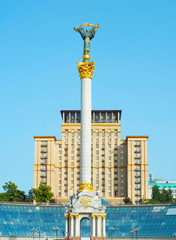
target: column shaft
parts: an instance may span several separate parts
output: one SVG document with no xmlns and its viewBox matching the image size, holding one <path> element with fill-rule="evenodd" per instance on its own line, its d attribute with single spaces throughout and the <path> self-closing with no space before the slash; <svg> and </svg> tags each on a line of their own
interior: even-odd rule
<svg viewBox="0 0 176 240">
<path fill-rule="evenodd" d="M 81 183 L 90 183 L 91 185 L 91 79 L 87 78 L 83 78 L 82 80 L 81 78 Z"/>
<path fill-rule="evenodd" d="M 100 237 L 101 237 L 101 215 L 100 218 L 97 218 L 97 236 Z"/>
<path fill-rule="evenodd" d="M 95 227 L 96 229 L 95 222 L 95 218 L 96 217 L 92 218 L 92 237 L 95 237 L 96 236 Z"/>
<path fill-rule="evenodd" d="M 71 236 L 74 236 L 74 218 L 72 216 L 71 221 Z"/>
<path fill-rule="evenodd" d="M 103 237 L 106 237 L 106 230 L 105 226 L 107 226 L 105 224 L 106 220 L 107 219 L 103 218 Z"/>
</svg>

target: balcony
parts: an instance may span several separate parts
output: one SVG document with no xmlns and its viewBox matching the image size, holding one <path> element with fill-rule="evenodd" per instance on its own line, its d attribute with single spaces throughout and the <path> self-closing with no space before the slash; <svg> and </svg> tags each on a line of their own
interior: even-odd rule
<svg viewBox="0 0 176 240">
<path fill-rule="evenodd" d="M 80 162 L 80 159 L 78 159 L 77 162 Z"/>
<path fill-rule="evenodd" d="M 77 180 L 80 180 L 80 177 L 77 177 Z"/>
<path fill-rule="evenodd" d="M 68 180 L 68 177 L 64 177 L 64 180 Z"/>
<path fill-rule="evenodd" d="M 41 162 L 41 165 L 46 165 L 48 163 L 44 162 Z"/>
<path fill-rule="evenodd" d="M 77 156 L 80 156 L 80 153 L 77 153 Z"/>
<path fill-rule="evenodd" d="M 68 145 L 65 145 L 64 149 L 67 150 L 68 149 Z"/>
<path fill-rule="evenodd" d="M 68 162 L 68 159 L 63 160 L 66 162 Z"/>
<path fill-rule="evenodd" d="M 102 147 L 101 150 L 105 150 L 105 147 Z"/>
<path fill-rule="evenodd" d="M 47 147 L 47 144 L 43 143 L 45 144 L 41 144 L 41 147 Z"/>
<path fill-rule="evenodd" d="M 135 153 L 140 153 L 142 151 L 140 150 L 134 150 Z"/>
<path fill-rule="evenodd" d="M 135 196 L 141 196 L 141 194 L 140 193 L 136 193 Z"/>
<path fill-rule="evenodd" d="M 69 184 L 65 183 L 64 182 L 64 186 L 67 186 Z"/>
<path fill-rule="evenodd" d="M 136 173 L 137 172 L 141 171 L 141 169 L 135 169 Z"/>
<path fill-rule="evenodd" d="M 140 178 L 141 176 L 142 175 L 139 175 L 135 176 L 135 178 Z"/>
<path fill-rule="evenodd" d="M 78 171 L 77 174 L 80 174 L 80 171 Z"/>
<path fill-rule="evenodd" d="M 41 153 L 47 153 L 47 150 L 41 149 Z"/>
<path fill-rule="evenodd" d="M 102 189 L 102 192 L 105 192 L 105 189 Z"/>
<path fill-rule="evenodd" d="M 141 145 L 141 143 L 134 143 L 134 147 L 140 147 Z"/>
<path fill-rule="evenodd" d="M 47 171 L 47 169 L 43 169 L 42 167 L 41 171 L 43 172 Z"/>
<path fill-rule="evenodd" d="M 66 190 L 65 188 L 64 192 L 68 192 L 67 188 Z"/>
<path fill-rule="evenodd" d="M 43 159 L 47 159 L 47 156 L 42 156 L 39 158 Z"/>
<path fill-rule="evenodd" d="M 46 178 L 46 175 L 41 175 L 41 178 Z"/>
<path fill-rule="evenodd" d="M 65 171 L 64 174 L 68 174 L 68 171 Z"/>
<path fill-rule="evenodd" d="M 66 152 L 65 151 L 64 156 L 68 156 L 68 152 Z"/>
</svg>

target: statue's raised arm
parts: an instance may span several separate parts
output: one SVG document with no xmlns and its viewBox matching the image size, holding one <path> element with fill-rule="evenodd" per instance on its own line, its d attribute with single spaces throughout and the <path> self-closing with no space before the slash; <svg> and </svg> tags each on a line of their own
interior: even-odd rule
<svg viewBox="0 0 176 240">
<path fill-rule="evenodd" d="M 75 27 L 74 28 L 75 31 L 79 32 L 84 41 L 84 48 L 83 53 L 84 51 L 83 57 L 83 61 L 88 62 L 90 58 L 89 56 L 90 46 L 90 40 L 94 37 L 97 30 L 99 26 L 98 24 L 95 25 L 86 23 L 86 24 L 80 26 L 79 28 Z M 88 26 L 92 27 L 91 31 L 89 31 L 89 29 L 84 30 L 84 26 L 85 27 Z"/>
</svg>

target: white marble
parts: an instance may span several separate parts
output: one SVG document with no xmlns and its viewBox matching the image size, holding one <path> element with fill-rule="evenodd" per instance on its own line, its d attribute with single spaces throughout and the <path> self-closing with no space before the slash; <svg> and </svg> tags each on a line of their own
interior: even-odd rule
<svg viewBox="0 0 176 240">
<path fill-rule="evenodd" d="M 91 183 L 91 79 L 87 78 L 83 78 L 82 80 L 81 78 L 81 183 Z"/>
</svg>

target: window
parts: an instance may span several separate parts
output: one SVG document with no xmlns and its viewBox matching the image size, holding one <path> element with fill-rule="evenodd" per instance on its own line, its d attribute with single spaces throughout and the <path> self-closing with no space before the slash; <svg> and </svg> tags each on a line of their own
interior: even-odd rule
<svg viewBox="0 0 176 240">
<path fill-rule="evenodd" d="M 71 156 L 71 160 L 74 160 L 74 156 Z"/>
<path fill-rule="evenodd" d="M 109 186 L 108 189 L 111 190 L 111 186 Z"/>
<path fill-rule="evenodd" d="M 122 159 L 124 159 L 122 155 L 121 158 Z"/>
<path fill-rule="evenodd" d="M 74 162 L 71 162 L 71 166 L 74 166 Z"/>
<path fill-rule="evenodd" d="M 120 145 L 121 148 L 123 148 L 123 145 Z"/>
<path fill-rule="evenodd" d="M 66 137 L 65 142 L 68 142 L 68 138 L 67 139 Z"/>
<path fill-rule="evenodd" d="M 108 165 L 111 166 L 111 162 L 108 162 Z"/>
<path fill-rule="evenodd" d="M 74 178 L 74 174 L 71 174 L 71 178 Z"/>
<path fill-rule="evenodd" d="M 63 145 L 59 144 L 59 148 L 62 148 L 62 146 Z"/>
<path fill-rule="evenodd" d="M 125 163 L 121 162 L 121 166 L 125 165 L 123 164 Z"/>
<path fill-rule="evenodd" d="M 125 171 L 123 170 L 125 169 L 121 169 L 121 172 Z"/>
<path fill-rule="evenodd" d="M 121 196 L 124 196 L 124 193 L 122 191 Z"/>
<path fill-rule="evenodd" d="M 122 190 L 125 188 L 122 186 L 121 189 Z"/>
<path fill-rule="evenodd" d="M 99 162 L 96 162 L 96 166 L 99 166 Z"/>
<path fill-rule="evenodd" d="M 103 137 L 102 142 L 103 143 L 105 143 L 105 139 Z"/>
<path fill-rule="evenodd" d="M 96 160 L 100 159 L 99 158 L 99 156 L 96 156 Z"/>
<path fill-rule="evenodd" d="M 109 112 L 107 114 L 107 122 L 110 122 L 108 123 L 112 122 L 112 114 L 113 113 Z"/>
<path fill-rule="evenodd" d="M 96 136 L 99 136 L 99 134 L 100 133 L 96 132 Z"/>
<path fill-rule="evenodd" d="M 114 142 L 117 143 L 117 138 L 116 139 L 115 137 Z"/>
<path fill-rule="evenodd" d="M 108 156 L 108 159 L 111 160 L 111 156 Z"/>
<path fill-rule="evenodd" d="M 59 150 L 59 154 L 62 154 L 62 150 Z"/>
<path fill-rule="evenodd" d="M 62 156 L 59 156 L 59 160 L 63 159 L 62 158 Z"/>
<path fill-rule="evenodd" d="M 99 112 L 95 112 L 95 121 L 96 123 L 100 122 L 99 119 Z"/>
<path fill-rule="evenodd" d="M 106 122 L 106 117 L 105 112 L 101 112 L 101 121 L 102 123 Z"/>
<path fill-rule="evenodd" d="M 108 144 L 108 148 L 111 148 L 111 144 Z"/>
<path fill-rule="evenodd" d="M 124 180 L 121 180 L 121 183 L 124 183 Z"/>
<path fill-rule="evenodd" d="M 96 148 L 99 148 L 99 146 L 100 145 L 96 144 Z"/>
<path fill-rule="evenodd" d="M 96 150 L 96 154 L 98 155 L 99 154 L 99 150 Z"/>
<path fill-rule="evenodd" d="M 124 177 L 123 173 L 122 175 L 121 173 L 121 177 Z"/>
</svg>

